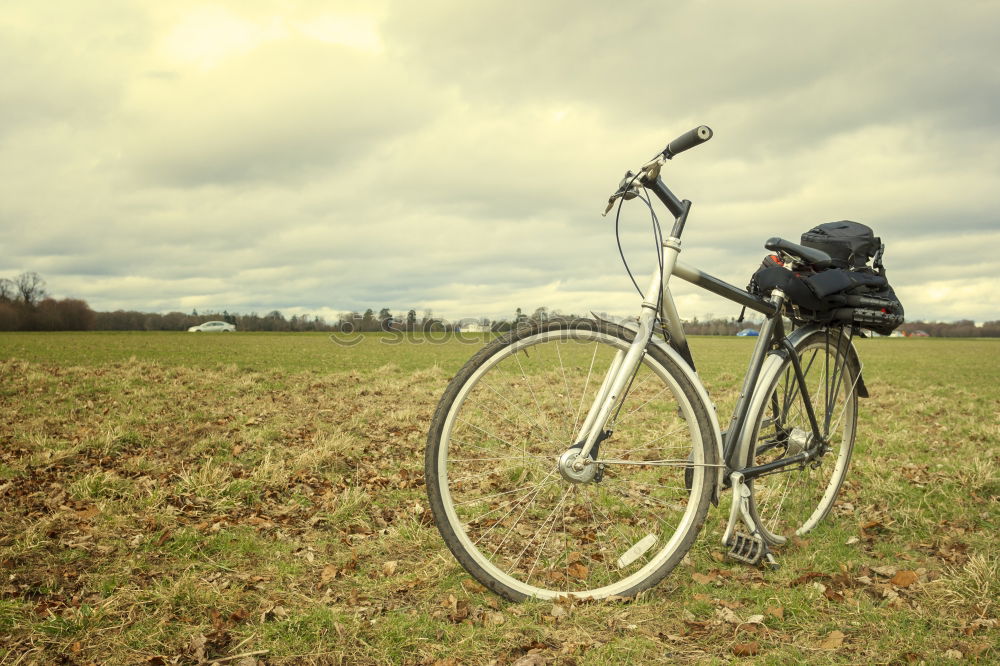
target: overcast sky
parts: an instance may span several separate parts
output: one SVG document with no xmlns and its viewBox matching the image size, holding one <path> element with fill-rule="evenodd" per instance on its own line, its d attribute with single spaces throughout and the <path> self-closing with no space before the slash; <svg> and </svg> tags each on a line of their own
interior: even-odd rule
<svg viewBox="0 0 1000 666">
<path fill-rule="evenodd" d="M 715 138 L 669 163 L 663 178 L 680 197 L 693 200 L 681 259 L 742 287 L 765 253 L 762 243 L 772 235 L 794 239 L 818 222 L 850 218 L 871 225 L 887 244 L 885 262 L 909 318 L 1000 320 L 1000 2 L 755 2 L 657 1 L 628 3 L 551 1 L 184 2 L 16 0 L 0 6 L 0 278 L 36 270 L 56 297 L 81 297 L 97 309 L 311 313 L 333 318 L 343 310 L 428 308 L 443 318 L 510 316 L 515 307 L 632 313 L 639 305 L 614 246 L 613 220 L 599 215 L 625 169 L 642 164 L 675 136 L 701 123 L 713 127 Z M 626 207 L 622 224 L 627 254 L 642 273 L 655 261 L 647 216 L 638 203 Z M 683 284 L 677 302 L 683 316 L 736 316 L 739 307 Z"/>
</svg>

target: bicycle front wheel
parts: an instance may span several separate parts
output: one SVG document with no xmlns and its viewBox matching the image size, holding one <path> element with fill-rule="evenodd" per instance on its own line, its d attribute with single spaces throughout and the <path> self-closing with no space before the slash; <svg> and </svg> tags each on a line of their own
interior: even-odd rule
<svg viewBox="0 0 1000 666">
<path fill-rule="evenodd" d="M 482 349 L 451 381 L 436 412 L 427 440 L 425 480 L 437 527 L 457 560 L 483 585 L 512 601 L 528 598 L 631 596 L 657 583 L 682 559 L 702 526 L 711 498 L 717 465 L 711 422 L 690 380 L 670 355 L 650 345 L 625 396 L 606 427 L 613 432 L 595 448 L 594 475 L 572 480 L 559 471 L 559 458 L 574 445 L 608 371 L 630 346 L 634 333 L 603 321 L 579 320 L 520 329 Z"/>
<path fill-rule="evenodd" d="M 775 372 L 762 377 L 751 418 L 755 424 L 747 467 L 759 466 L 811 450 L 818 450 L 818 457 L 806 463 L 786 466 L 752 480 L 750 510 L 764 539 L 778 546 L 794 535 L 802 535 L 814 528 L 831 510 L 848 469 L 856 433 L 859 369 L 852 353 L 850 340 L 837 329 L 823 329 L 807 335 L 797 347 L 809 401 L 814 411 L 823 441 L 816 443 L 806 408 L 806 399 L 790 359 L 784 359 Z"/>
</svg>

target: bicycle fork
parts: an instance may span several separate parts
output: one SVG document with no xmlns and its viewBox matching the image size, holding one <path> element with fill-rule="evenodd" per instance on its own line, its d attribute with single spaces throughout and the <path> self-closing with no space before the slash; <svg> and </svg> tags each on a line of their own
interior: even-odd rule
<svg viewBox="0 0 1000 666">
<path fill-rule="evenodd" d="M 610 435 L 615 424 L 609 422 L 616 407 L 622 399 L 644 356 L 653 334 L 659 307 L 659 298 L 676 263 L 679 252 L 679 241 L 671 237 L 665 245 L 663 265 L 654 270 L 642 302 L 638 330 L 628 350 L 620 350 L 616 353 L 573 444 L 559 459 L 559 470 L 565 478 L 578 482 L 590 481 L 598 472 L 599 465 L 588 464 L 591 459 L 596 459 L 595 447 Z"/>
</svg>

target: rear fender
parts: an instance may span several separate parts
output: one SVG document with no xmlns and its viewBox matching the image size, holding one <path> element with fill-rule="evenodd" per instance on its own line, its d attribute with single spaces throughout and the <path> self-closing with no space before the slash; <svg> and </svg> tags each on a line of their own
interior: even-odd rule
<svg viewBox="0 0 1000 666">
<path fill-rule="evenodd" d="M 869 395 L 863 377 L 863 366 L 853 342 L 849 343 L 848 359 L 853 368 L 858 374 L 857 388 L 859 397 L 868 399 Z M 797 329 L 787 336 L 789 341 L 795 349 L 799 349 L 800 346 L 807 337 L 815 332 L 823 330 L 821 326 L 816 324 L 811 324 Z M 788 355 L 780 349 L 771 353 L 784 357 Z M 841 332 L 839 335 L 842 339 L 847 339 Z"/>
<path fill-rule="evenodd" d="M 758 386 L 767 386 L 782 369 L 788 357 L 787 352 L 782 348 L 768 352 L 761 369 Z M 736 460 L 744 461 L 748 459 L 752 441 L 755 435 L 754 428 L 747 424 L 740 436 Z M 800 349 L 807 337 L 815 332 L 823 330 L 821 326 L 811 324 L 797 329 L 787 336 L 792 345 L 796 350 Z M 868 393 L 861 376 L 861 364 L 855 348 L 851 343 L 848 358 L 848 362 L 852 364 L 852 368 L 858 372 L 858 397 L 867 397 Z M 761 402 L 766 398 L 765 391 L 754 391 L 747 414 L 757 414 L 761 407 Z"/>
</svg>

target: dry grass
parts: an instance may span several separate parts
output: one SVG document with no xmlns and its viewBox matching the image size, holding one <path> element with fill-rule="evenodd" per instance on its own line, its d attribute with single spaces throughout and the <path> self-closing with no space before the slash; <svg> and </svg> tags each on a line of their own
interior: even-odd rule
<svg viewBox="0 0 1000 666">
<path fill-rule="evenodd" d="M 197 663 L 244 653 L 267 663 L 664 663 L 751 658 L 766 662 L 935 662 L 956 656 L 996 661 L 1000 626 L 997 621 L 998 435 L 1000 345 L 936 341 L 860 342 L 872 398 L 864 402 L 856 460 L 838 507 L 828 523 L 781 554 L 782 570 L 768 573 L 722 561 L 718 541 L 725 507 L 716 508 L 689 559 L 654 591 L 631 603 L 509 605 L 475 585 L 450 557 L 429 520 L 422 480 L 422 449 L 429 418 L 451 370 L 427 364 L 416 371 L 413 359 L 364 371 L 253 370 L 237 362 L 210 368 L 127 359 L 94 365 L 0 355 L 0 384 L 0 663 Z M 702 375 L 718 395 L 743 364 L 747 347 L 729 340 L 694 340 Z"/>
</svg>

